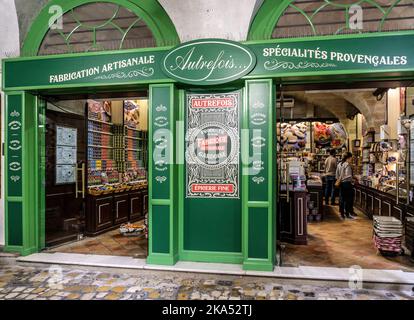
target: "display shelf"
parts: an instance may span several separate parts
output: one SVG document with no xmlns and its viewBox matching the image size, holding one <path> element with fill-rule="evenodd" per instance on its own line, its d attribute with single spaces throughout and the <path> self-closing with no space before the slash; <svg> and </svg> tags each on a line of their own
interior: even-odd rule
<svg viewBox="0 0 414 320">
<path fill-rule="evenodd" d="M 114 149 L 114 147 L 106 146 L 91 145 L 88 145 L 88 147 L 95 148 L 101 148 L 110 149 Z"/>
<path fill-rule="evenodd" d="M 107 122 L 100 120 L 89 118 L 88 117 L 88 121 L 91 121 L 99 123 L 106 124 L 110 126 L 111 126 L 114 124 L 110 122 Z"/>
<path fill-rule="evenodd" d="M 101 134 L 113 136 L 115 134 L 108 132 L 102 131 L 92 130 L 88 129 L 88 132 L 96 133 Z"/>
</svg>

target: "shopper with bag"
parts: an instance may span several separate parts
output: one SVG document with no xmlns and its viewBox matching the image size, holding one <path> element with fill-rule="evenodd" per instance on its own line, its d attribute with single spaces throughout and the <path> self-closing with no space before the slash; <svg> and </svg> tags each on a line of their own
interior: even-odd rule
<svg viewBox="0 0 414 320">
<path fill-rule="evenodd" d="M 338 166 L 336 186 L 340 188 L 340 213 L 342 218 L 354 219 L 353 207 L 354 203 L 353 184 L 354 177 L 353 174 L 353 170 L 351 165 L 352 159 L 352 153 L 348 152 L 343 156 L 342 163 Z"/>
</svg>

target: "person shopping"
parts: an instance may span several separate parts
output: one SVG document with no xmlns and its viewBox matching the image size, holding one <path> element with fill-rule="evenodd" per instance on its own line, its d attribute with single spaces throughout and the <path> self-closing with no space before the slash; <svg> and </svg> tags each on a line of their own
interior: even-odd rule
<svg viewBox="0 0 414 320">
<path fill-rule="evenodd" d="M 354 215 L 353 210 L 354 203 L 353 180 L 354 182 L 353 170 L 351 165 L 352 159 L 352 153 L 348 152 L 344 155 L 339 171 L 339 176 L 336 182 L 336 185 L 339 186 L 341 194 L 340 212 L 342 218 L 354 219 Z"/>
<path fill-rule="evenodd" d="M 336 176 L 337 164 L 337 160 L 335 156 L 336 152 L 334 148 L 329 151 L 329 156 L 325 161 L 325 177 L 326 181 L 325 196 L 325 202 L 328 207 L 329 203 L 329 197 L 330 199 L 331 205 L 335 205 L 335 186 Z"/>
</svg>

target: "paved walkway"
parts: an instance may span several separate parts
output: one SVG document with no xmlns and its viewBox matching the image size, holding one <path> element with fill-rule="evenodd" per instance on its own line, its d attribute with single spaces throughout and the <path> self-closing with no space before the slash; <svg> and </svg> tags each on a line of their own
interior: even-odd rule
<svg viewBox="0 0 414 320">
<path fill-rule="evenodd" d="M 2 265 L 0 260 L 0 299 L 51 300 L 89 300 L 93 299 L 104 300 L 177 299 L 181 300 L 200 299 L 227 299 L 239 300 L 266 299 L 273 300 L 286 299 L 290 300 L 317 299 L 338 299 L 342 300 L 367 299 L 414 299 L 414 294 L 412 286 L 373 285 L 369 284 L 355 290 L 350 288 L 347 282 L 321 282 L 298 280 L 284 280 L 268 278 L 246 277 L 218 275 L 163 272 L 159 271 L 137 270 L 103 269 L 83 267 L 37 265 L 29 264 L 6 264 Z"/>
</svg>

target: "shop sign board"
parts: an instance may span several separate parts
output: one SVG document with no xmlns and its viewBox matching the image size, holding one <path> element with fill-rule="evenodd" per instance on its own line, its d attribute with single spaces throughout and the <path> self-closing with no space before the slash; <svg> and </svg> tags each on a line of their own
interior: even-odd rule
<svg viewBox="0 0 414 320">
<path fill-rule="evenodd" d="M 186 198 L 239 198 L 239 167 L 240 147 L 239 126 L 240 92 L 212 94 L 187 94 L 187 101 L 186 166 Z"/>
<path fill-rule="evenodd" d="M 183 83 L 195 85 L 215 85 L 229 82 L 241 78 L 249 73 L 255 67 L 256 61 L 256 55 L 247 47 L 235 42 L 216 39 L 204 39 L 185 43 L 170 51 L 165 57 L 162 65 L 164 73 L 169 77 Z"/>
<path fill-rule="evenodd" d="M 368 37 L 345 37 L 341 39 L 330 39 L 330 38 L 314 40 L 310 38 L 304 40 L 282 39 L 260 44 L 254 44 L 250 47 L 257 57 L 257 64 L 254 70 L 249 74 L 250 76 L 272 74 L 283 76 L 295 74 L 301 74 L 305 75 L 317 72 L 335 72 L 339 73 L 400 71 L 407 70 L 414 71 L 414 35 L 380 36 L 376 35 Z"/>
<path fill-rule="evenodd" d="M 242 44 L 220 39 L 205 39 L 188 42 L 174 48 L 135 49 L 131 50 L 41 57 L 4 59 L 4 77 L 3 86 L 4 90 L 40 89 L 45 88 L 110 85 L 158 82 L 177 82 L 200 86 L 224 84 L 242 78 L 272 78 L 292 76 L 319 76 L 324 75 L 394 73 L 389 76 L 397 76 L 402 72 L 414 73 L 414 33 L 382 34 L 333 37 L 331 36 L 303 39 L 276 39 L 269 41 Z"/>
</svg>

